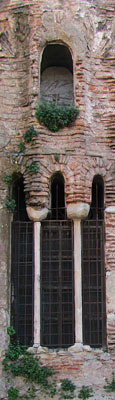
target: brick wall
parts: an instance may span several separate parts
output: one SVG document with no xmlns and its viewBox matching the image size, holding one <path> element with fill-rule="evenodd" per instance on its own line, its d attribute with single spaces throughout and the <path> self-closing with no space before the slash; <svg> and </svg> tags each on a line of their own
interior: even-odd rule
<svg viewBox="0 0 115 400">
<path fill-rule="evenodd" d="M 3 215 L 2 209 L 7 192 L 7 188 L 2 179 L 5 173 L 21 172 L 24 177 L 25 190 L 27 197 L 27 204 L 32 205 L 38 208 L 50 205 L 50 182 L 52 174 L 56 171 L 62 171 L 65 181 L 65 188 L 66 204 L 80 202 L 91 203 L 91 189 L 93 177 L 98 173 L 103 177 L 105 190 L 105 206 L 115 206 L 115 91 L 115 27 L 114 1 L 110 0 L 90 1 L 84 0 L 79 2 L 66 0 L 53 2 L 54 0 L 33 1 L 25 0 L 21 2 L 14 0 L 8 2 L 4 0 L 0 2 L 0 131 L 0 169 L 1 179 L 0 186 L 2 223 L 6 239 L 6 245 L 5 249 L 1 238 L 1 255 L 2 275 L 4 283 L 3 303 L 1 305 L 1 339 L 4 335 L 4 328 L 7 324 L 7 313 L 9 309 L 9 294 L 7 290 L 10 265 L 6 253 L 9 241 L 9 233 L 8 228 L 10 219 L 5 210 Z M 38 123 L 35 117 L 35 111 L 40 91 L 40 65 L 44 48 L 48 42 L 63 43 L 69 47 L 73 60 L 74 101 L 79 108 L 80 113 L 74 124 L 69 128 L 61 130 L 57 133 L 52 133 Z M 115 257 L 114 253 L 115 241 L 115 219 L 114 214 L 106 213 L 105 224 L 105 251 L 107 306 L 107 321 L 108 343 L 110 347 L 115 342 L 114 321 L 114 289 L 113 282 L 115 271 Z M 18 154 L 17 147 L 26 128 L 33 124 L 40 135 L 34 139 L 33 147 L 26 145 L 25 156 Z M 36 161 L 40 164 L 38 174 L 33 177 L 26 172 L 26 167 L 32 161 Z M 59 153 L 59 162 L 55 162 L 55 153 Z"/>
</svg>

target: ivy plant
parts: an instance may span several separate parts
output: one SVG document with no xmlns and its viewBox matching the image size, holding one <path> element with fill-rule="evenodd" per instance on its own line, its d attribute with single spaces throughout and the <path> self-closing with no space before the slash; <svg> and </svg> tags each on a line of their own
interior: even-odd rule
<svg viewBox="0 0 115 400">
<path fill-rule="evenodd" d="M 88 386 L 83 385 L 80 391 L 79 392 L 78 397 L 79 399 L 83 399 L 83 400 L 87 399 L 92 396 L 93 392 L 93 389 L 88 387 Z"/>
<path fill-rule="evenodd" d="M 19 393 L 17 389 L 12 387 L 8 390 L 8 400 L 16 400 L 18 396 Z"/>
<path fill-rule="evenodd" d="M 48 129 L 55 132 L 59 130 L 61 128 L 69 126 L 70 123 L 74 122 L 79 113 L 79 112 L 78 108 L 75 108 L 69 105 L 62 103 L 56 104 L 55 102 L 51 102 L 45 101 L 41 103 L 37 106 L 37 107 L 35 115 L 36 117 L 39 122 L 44 124 Z"/>
<path fill-rule="evenodd" d="M 21 346 L 18 340 L 17 342 L 9 343 L 8 348 L 8 349 L 5 354 L 5 357 L 3 361 L 3 365 L 4 371 L 10 372 L 14 377 L 19 376 L 23 376 L 27 381 L 32 383 L 32 382 L 41 386 L 44 390 L 51 389 L 51 386 L 49 382 L 48 383 L 48 378 L 52 376 L 54 373 L 53 369 L 45 366 L 41 367 L 38 360 L 31 354 L 27 352 L 27 350 L 25 346 Z M 15 331 L 12 332 L 12 328 L 9 327 L 9 329 L 7 329 L 7 333 L 11 336 Z M 10 389 L 9 396 L 14 393 L 14 389 L 11 387 Z M 14 398 L 9 397 L 10 400 Z"/>
<path fill-rule="evenodd" d="M 31 164 L 26 167 L 26 171 L 30 174 L 37 174 L 37 173 L 39 169 L 39 167 L 36 161 L 33 161 Z"/>
<path fill-rule="evenodd" d="M 13 327 L 14 326 L 9 326 L 7 329 L 7 333 L 10 337 L 15 335 L 15 331 Z"/>
<path fill-rule="evenodd" d="M 36 137 L 38 134 L 36 130 L 35 130 L 33 125 L 30 125 L 32 126 L 28 127 L 23 136 L 25 144 L 26 143 L 28 143 L 32 141 L 33 137 Z"/>
<path fill-rule="evenodd" d="M 24 142 L 20 142 L 18 145 L 18 152 L 21 153 L 25 151 L 25 143 Z"/>
<path fill-rule="evenodd" d="M 8 184 L 12 182 L 13 178 L 12 174 L 10 174 L 6 173 L 3 177 L 3 181 Z"/>
<path fill-rule="evenodd" d="M 60 397 L 59 399 L 61 400 L 62 399 L 69 399 L 69 400 L 74 398 L 74 392 L 76 387 L 68 378 L 66 379 L 62 379 L 61 382 Z"/>
<path fill-rule="evenodd" d="M 107 378 L 106 381 L 107 385 L 103 387 L 105 388 L 104 389 L 108 392 L 115 392 L 115 375 L 113 372 L 112 376 L 113 374 L 112 380 L 110 383 Z"/>
<path fill-rule="evenodd" d="M 8 211 L 13 212 L 14 212 L 16 207 L 16 203 L 15 199 L 14 199 L 9 196 L 7 198 L 6 196 L 5 205 L 4 203 L 5 209 L 6 207 Z"/>
</svg>

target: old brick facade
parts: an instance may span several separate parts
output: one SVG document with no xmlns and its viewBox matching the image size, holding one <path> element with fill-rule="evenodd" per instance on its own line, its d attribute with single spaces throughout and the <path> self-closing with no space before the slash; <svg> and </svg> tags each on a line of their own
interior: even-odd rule
<svg viewBox="0 0 115 400">
<path fill-rule="evenodd" d="M 0 360 L 2 360 L 7 343 L 6 329 L 10 322 L 10 298 L 11 264 L 10 260 L 11 250 L 11 215 L 4 206 L 5 201 L 8 191 L 8 187 L 3 178 L 5 174 L 23 174 L 28 214 L 35 223 L 40 221 L 39 217 L 33 216 L 34 211 L 44 213 L 44 209 L 50 208 L 50 192 L 51 178 L 55 172 L 61 172 L 64 178 L 65 186 L 65 201 L 69 216 L 74 222 L 82 219 L 81 211 L 76 211 L 78 206 L 88 207 L 91 203 L 92 183 L 95 176 L 102 176 L 104 184 L 104 218 L 105 222 L 104 245 L 106 296 L 106 323 L 107 347 L 112 351 L 115 346 L 115 5 L 114 0 L 56 0 L 25 0 L 21 1 L 15 0 L 0 0 L 0 139 L 0 173 L 1 177 L 0 186 L 0 250 L 1 258 L 0 299 Z M 70 127 L 62 129 L 57 132 L 52 132 L 38 123 L 35 117 L 36 103 L 40 99 L 41 63 L 44 49 L 50 44 L 67 46 L 73 59 L 73 90 L 74 104 L 79 107 L 80 112 L 75 122 Z M 39 135 L 33 139 L 33 146 L 26 144 L 26 149 L 24 154 L 18 152 L 18 146 L 27 127 L 33 124 Z M 39 172 L 33 176 L 28 173 L 27 168 L 34 160 L 39 164 Z M 4 378 L 1 374 L 1 394 L 4 389 Z M 78 342 L 81 343 L 81 337 L 78 332 Z M 55 159 L 55 154 L 58 154 L 58 160 Z M 79 234 L 75 227 L 74 233 Z M 81 254 L 77 256 L 81 259 Z"/>
</svg>

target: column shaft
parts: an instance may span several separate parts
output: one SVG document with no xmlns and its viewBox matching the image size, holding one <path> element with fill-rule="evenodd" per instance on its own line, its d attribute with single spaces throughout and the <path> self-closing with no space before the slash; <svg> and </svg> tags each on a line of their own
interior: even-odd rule
<svg viewBox="0 0 115 400">
<path fill-rule="evenodd" d="M 82 280 L 81 273 L 81 220 L 75 219 L 74 220 L 74 275 L 75 295 L 75 342 L 78 343 L 82 343 L 83 339 L 82 338 L 82 285 L 81 278 Z"/>
<path fill-rule="evenodd" d="M 34 344 L 40 345 L 40 231 L 41 223 L 39 222 L 34 222 L 34 261 L 35 265 L 34 282 Z"/>
</svg>

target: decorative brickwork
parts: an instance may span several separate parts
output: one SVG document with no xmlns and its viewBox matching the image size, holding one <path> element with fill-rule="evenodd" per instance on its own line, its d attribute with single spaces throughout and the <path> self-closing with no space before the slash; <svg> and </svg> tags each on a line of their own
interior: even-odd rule
<svg viewBox="0 0 115 400">
<path fill-rule="evenodd" d="M 5 199 L 9 189 L 3 179 L 5 174 L 22 174 L 24 178 L 24 185 L 26 197 L 26 205 L 36 210 L 49 209 L 51 205 L 51 196 L 50 192 L 52 175 L 58 171 L 62 173 L 65 183 L 65 198 L 66 208 L 69 204 L 84 203 L 90 206 L 92 182 L 95 175 L 102 176 L 104 183 L 104 208 L 113 207 L 113 211 L 105 213 L 105 245 L 106 302 L 107 324 L 107 344 L 109 349 L 113 350 L 115 346 L 115 238 L 115 214 L 114 210 L 115 204 L 115 4 L 114 0 L 77 0 L 59 0 L 25 0 L 21 1 L 15 0 L 0 0 L 0 7 L 0 150 L 0 216 L 1 220 L 0 229 L 1 234 L 0 243 L 1 264 L 0 341 L 1 346 L 0 361 L 3 357 L 3 353 L 7 345 L 6 327 L 10 324 L 10 272 L 11 268 L 10 261 L 10 229 L 12 216 L 4 207 Z M 62 44 L 68 47 L 73 61 L 73 89 L 74 105 L 78 107 L 80 112 L 75 122 L 68 127 L 60 130 L 55 133 L 50 131 L 38 123 L 35 117 L 36 104 L 40 98 L 40 92 L 41 62 L 44 49 L 49 43 Z M 25 143 L 25 152 L 20 152 L 18 146 L 23 140 L 23 135 L 27 128 L 33 124 L 39 136 L 33 138 L 32 143 Z M 1 371 L 0 398 L 5 398 L 5 381 Z M 38 173 L 29 173 L 27 167 L 35 161 L 38 166 Z M 70 368 L 79 368 L 79 363 L 74 362 L 74 366 L 70 361 Z M 69 368 L 64 361 L 59 368 Z"/>
</svg>

